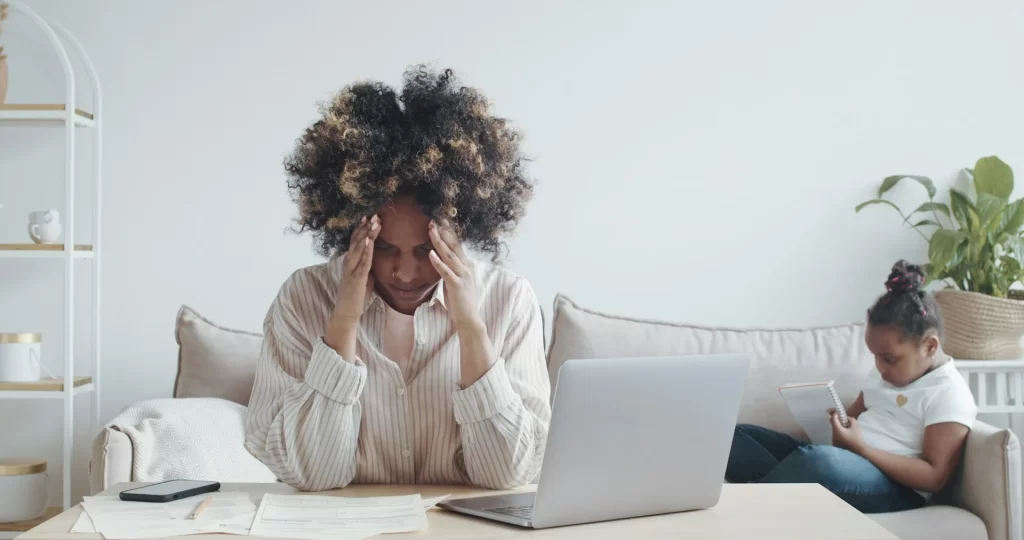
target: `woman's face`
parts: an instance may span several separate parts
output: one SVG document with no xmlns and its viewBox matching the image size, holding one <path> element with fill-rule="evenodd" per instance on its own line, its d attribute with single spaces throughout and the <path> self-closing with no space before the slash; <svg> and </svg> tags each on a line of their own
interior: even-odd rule
<svg viewBox="0 0 1024 540">
<path fill-rule="evenodd" d="M 428 234 L 428 224 L 430 220 L 420 209 L 413 197 L 403 196 L 397 198 L 378 212 L 381 229 L 375 243 L 371 271 L 374 275 L 376 292 L 395 310 L 407 314 L 413 314 L 416 308 L 430 297 L 440 278 L 429 259 L 429 254 L 433 247 Z"/>
</svg>

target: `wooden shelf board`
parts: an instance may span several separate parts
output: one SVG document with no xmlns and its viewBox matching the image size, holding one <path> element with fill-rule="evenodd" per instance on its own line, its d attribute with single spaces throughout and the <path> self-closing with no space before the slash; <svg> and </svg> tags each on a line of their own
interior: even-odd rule
<svg viewBox="0 0 1024 540">
<path fill-rule="evenodd" d="M 0 382 L 0 391 L 64 391 L 63 379 L 59 378 L 46 378 L 36 382 Z M 92 383 L 92 377 L 84 376 L 76 376 L 73 380 L 73 387 L 77 388 Z"/>
<path fill-rule="evenodd" d="M 64 251 L 64 244 L 34 244 L 24 243 L 22 244 L 0 244 L 0 251 Z M 92 251 L 94 246 L 87 244 L 76 244 L 74 247 L 75 251 Z"/>
<path fill-rule="evenodd" d="M 48 507 L 42 516 L 33 520 L 8 523 L 0 523 L 0 532 L 26 532 L 61 513 L 62 509 L 59 507 Z"/>
<path fill-rule="evenodd" d="M 66 104 L 0 104 L 0 111 L 6 110 L 11 111 L 66 111 Z M 93 120 L 95 115 L 76 107 L 75 111 L 76 115 Z"/>
</svg>

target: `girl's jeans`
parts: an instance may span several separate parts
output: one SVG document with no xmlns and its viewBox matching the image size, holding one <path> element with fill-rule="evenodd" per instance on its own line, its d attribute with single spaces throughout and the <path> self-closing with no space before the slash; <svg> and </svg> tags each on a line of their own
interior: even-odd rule
<svg viewBox="0 0 1024 540">
<path fill-rule="evenodd" d="M 803 443 L 787 435 L 757 426 L 742 424 L 736 427 L 726 471 L 726 480 L 733 483 L 818 483 L 864 513 L 894 512 L 919 508 L 925 504 L 925 499 L 915 491 L 893 481 L 866 459 L 850 451 L 827 445 L 815 445 Z"/>
</svg>

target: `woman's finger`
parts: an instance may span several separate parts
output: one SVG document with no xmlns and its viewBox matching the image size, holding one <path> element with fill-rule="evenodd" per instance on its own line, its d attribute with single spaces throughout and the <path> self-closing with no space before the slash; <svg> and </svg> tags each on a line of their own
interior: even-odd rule
<svg viewBox="0 0 1024 540">
<path fill-rule="evenodd" d="M 430 260 L 435 269 L 449 285 L 456 285 L 458 282 L 458 277 L 452 269 L 443 262 L 435 250 L 431 250 L 429 257 Z"/>
<path fill-rule="evenodd" d="M 454 230 L 447 226 L 438 226 L 439 233 L 444 241 L 449 245 L 457 258 L 464 263 L 468 265 L 469 263 L 468 259 L 457 236 L 454 232 Z"/>
<path fill-rule="evenodd" d="M 364 275 L 368 273 L 372 265 L 374 249 L 374 243 L 380 231 L 380 226 L 371 227 L 371 228 L 364 240 L 364 253 L 355 271 L 360 275 Z"/>
<path fill-rule="evenodd" d="M 447 241 L 441 235 L 440 228 L 432 222 L 429 228 L 429 234 L 433 245 L 440 256 L 441 261 L 458 274 L 464 269 L 464 264 L 458 257 Z"/>
<path fill-rule="evenodd" d="M 346 267 L 350 272 L 357 267 L 362 259 L 360 255 L 365 244 L 369 234 L 375 230 L 379 230 L 379 224 L 376 215 L 368 219 L 364 217 L 353 232 L 351 237 L 349 253 L 346 257 Z"/>
</svg>

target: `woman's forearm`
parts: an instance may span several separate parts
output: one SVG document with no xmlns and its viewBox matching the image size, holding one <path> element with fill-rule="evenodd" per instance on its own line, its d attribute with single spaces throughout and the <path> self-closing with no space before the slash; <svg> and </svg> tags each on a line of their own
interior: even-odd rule
<svg viewBox="0 0 1024 540">
<path fill-rule="evenodd" d="M 461 371 L 460 382 L 465 387 L 469 387 L 483 376 L 491 367 L 496 359 L 496 355 L 485 326 L 481 320 L 456 329 L 459 338 Z"/>
</svg>

